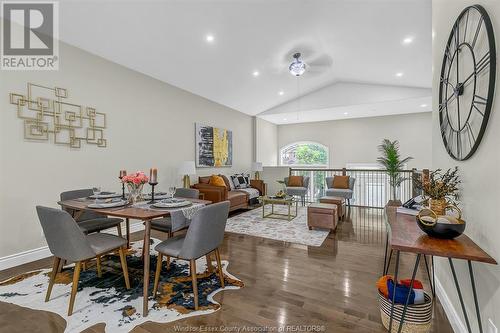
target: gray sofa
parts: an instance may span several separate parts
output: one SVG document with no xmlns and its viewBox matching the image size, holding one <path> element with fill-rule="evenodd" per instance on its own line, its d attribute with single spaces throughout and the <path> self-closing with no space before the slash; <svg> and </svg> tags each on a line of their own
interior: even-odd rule
<svg viewBox="0 0 500 333">
<path fill-rule="evenodd" d="M 289 187 L 288 184 L 289 177 L 285 177 L 284 179 L 285 185 L 285 190 L 288 196 L 289 195 L 294 196 L 298 196 L 301 198 L 301 202 L 304 207 L 305 203 L 305 199 L 309 187 L 309 183 L 310 177 L 306 176 L 303 176 L 303 187 Z"/>
<path fill-rule="evenodd" d="M 353 197 L 353 191 L 355 182 L 355 178 L 351 177 L 349 179 L 349 189 L 343 189 L 333 188 L 333 177 L 326 177 L 326 186 L 327 184 L 326 196 L 334 196 L 341 197 L 347 200 L 347 204 L 349 208 L 350 206 L 350 201 Z"/>
</svg>

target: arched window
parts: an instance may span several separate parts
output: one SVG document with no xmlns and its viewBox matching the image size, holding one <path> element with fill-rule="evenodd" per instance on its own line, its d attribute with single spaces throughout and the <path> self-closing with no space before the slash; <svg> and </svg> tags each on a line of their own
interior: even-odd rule
<svg viewBox="0 0 500 333">
<path fill-rule="evenodd" d="M 297 142 L 288 145 L 280 149 L 280 165 L 285 166 L 321 167 L 328 167 L 329 161 L 329 154 L 328 147 L 316 142 Z"/>
</svg>

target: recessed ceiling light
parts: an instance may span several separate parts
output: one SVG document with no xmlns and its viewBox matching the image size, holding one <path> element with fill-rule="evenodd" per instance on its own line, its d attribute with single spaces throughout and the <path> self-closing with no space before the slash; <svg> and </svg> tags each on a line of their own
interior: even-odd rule
<svg viewBox="0 0 500 333">
<path fill-rule="evenodd" d="M 403 72 L 399 72 L 395 74 L 397 77 L 401 77 L 405 74 Z"/>
<path fill-rule="evenodd" d="M 284 95 L 284 91 L 279 91 L 279 93 L 277 93 L 281 96 Z"/>
<path fill-rule="evenodd" d="M 287 121 L 287 118 L 283 118 L 284 121 Z"/>
<path fill-rule="evenodd" d="M 255 71 L 252 73 L 254 77 L 256 77 L 260 75 L 259 71 Z"/>
<path fill-rule="evenodd" d="M 424 108 L 428 106 L 427 104 L 421 104 L 420 107 Z"/>
<path fill-rule="evenodd" d="M 212 35 L 210 34 L 206 36 L 206 41 L 210 43 L 214 41 L 215 37 Z"/>
<path fill-rule="evenodd" d="M 409 36 L 407 37 L 405 37 L 402 42 L 403 45 L 408 45 L 412 43 L 414 39 L 413 37 Z"/>
<path fill-rule="evenodd" d="M 348 115 L 348 112 L 345 112 L 342 114 L 347 115 Z"/>
</svg>

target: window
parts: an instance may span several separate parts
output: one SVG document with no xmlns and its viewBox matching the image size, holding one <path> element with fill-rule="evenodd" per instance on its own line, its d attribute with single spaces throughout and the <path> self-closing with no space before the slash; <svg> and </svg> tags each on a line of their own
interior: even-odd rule
<svg viewBox="0 0 500 333">
<path fill-rule="evenodd" d="M 315 142 L 297 142 L 281 148 L 280 153 L 280 165 L 285 166 L 293 166 L 316 167 L 328 167 L 329 157 L 328 147 Z"/>
</svg>

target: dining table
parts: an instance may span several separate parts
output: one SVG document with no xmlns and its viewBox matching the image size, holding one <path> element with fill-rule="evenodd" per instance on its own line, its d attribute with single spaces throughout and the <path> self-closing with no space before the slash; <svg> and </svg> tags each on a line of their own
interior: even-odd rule
<svg viewBox="0 0 500 333">
<path fill-rule="evenodd" d="M 127 246 L 130 246 L 130 220 L 139 220 L 144 222 L 143 265 L 143 317 L 148 315 L 149 282 L 150 280 L 150 245 L 151 223 L 153 219 L 161 218 L 170 216 L 172 209 L 153 209 L 145 202 L 133 205 L 129 204 L 120 207 L 100 208 L 89 208 L 88 205 L 94 203 L 94 199 L 88 198 L 78 198 L 76 199 L 60 201 L 57 203 L 64 209 L 71 212 L 74 219 L 76 220 L 86 211 L 93 211 L 106 216 L 126 218 L 126 228 Z M 195 204 L 208 205 L 212 201 L 197 199 L 185 198 Z"/>
</svg>

